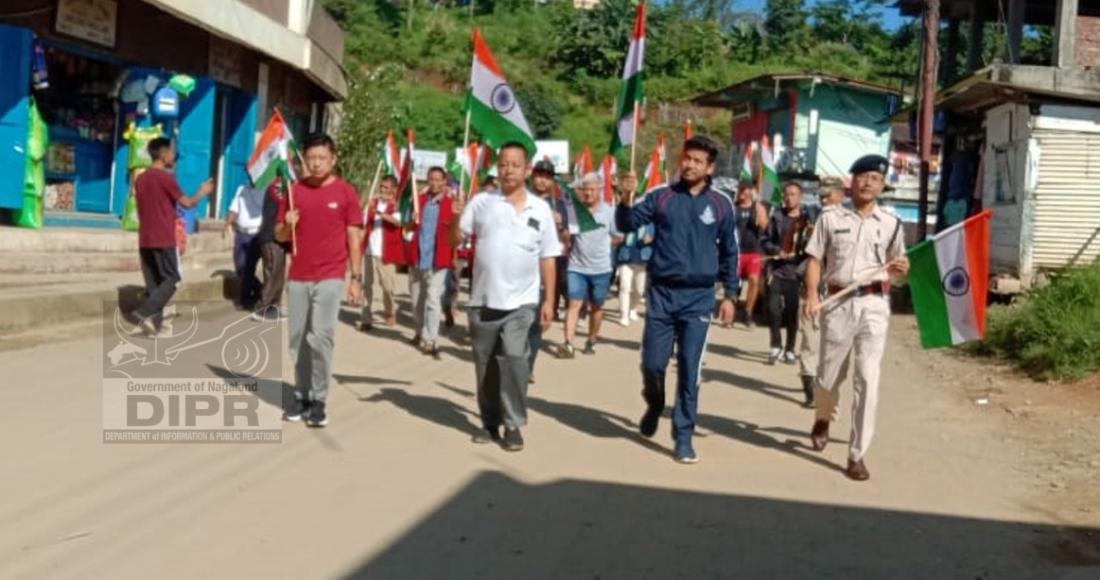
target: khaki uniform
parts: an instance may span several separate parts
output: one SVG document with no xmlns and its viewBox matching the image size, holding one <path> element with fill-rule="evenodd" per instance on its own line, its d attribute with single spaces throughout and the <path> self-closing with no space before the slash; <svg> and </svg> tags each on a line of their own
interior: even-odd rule
<svg viewBox="0 0 1100 580">
<path fill-rule="evenodd" d="M 870 446 L 874 431 L 881 361 L 884 352 L 890 312 L 889 296 L 874 294 L 858 295 L 854 293 L 826 307 L 822 313 L 818 371 L 815 392 L 817 421 L 836 421 L 838 416 L 839 386 L 847 376 L 850 356 L 854 367 L 852 421 L 849 455 L 855 461 L 862 459 Z M 824 261 L 825 268 L 820 282 L 828 288 L 843 287 L 858 281 L 862 284 L 889 281 L 888 275 L 882 267 L 888 262 L 904 255 L 905 249 L 899 219 L 876 207 L 866 219 L 853 210 L 832 205 L 823 211 L 806 250 L 807 254 Z"/>
</svg>

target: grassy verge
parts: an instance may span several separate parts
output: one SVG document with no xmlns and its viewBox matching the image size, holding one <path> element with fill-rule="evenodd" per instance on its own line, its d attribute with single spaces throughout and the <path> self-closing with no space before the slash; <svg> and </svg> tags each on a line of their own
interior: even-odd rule
<svg viewBox="0 0 1100 580">
<path fill-rule="evenodd" d="M 974 354 L 997 357 L 1012 361 L 1034 377 L 1045 379 L 1079 379 L 1100 369 L 1100 264 L 1084 268 L 1072 270 L 1056 278 L 1048 285 L 1007 306 L 993 306 L 988 310 L 986 340 L 966 346 L 966 350 Z"/>
</svg>

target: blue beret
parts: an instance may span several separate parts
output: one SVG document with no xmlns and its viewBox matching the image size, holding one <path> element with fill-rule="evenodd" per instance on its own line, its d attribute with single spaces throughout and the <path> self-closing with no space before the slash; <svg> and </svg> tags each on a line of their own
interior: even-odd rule
<svg viewBox="0 0 1100 580">
<path fill-rule="evenodd" d="M 887 158 L 876 154 L 870 154 L 859 158 L 853 164 L 850 169 L 850 174 L 855 175 L 866 172 L 878 172 L 885 176 L 887 174 L 889 165 Z"/>
</svg>

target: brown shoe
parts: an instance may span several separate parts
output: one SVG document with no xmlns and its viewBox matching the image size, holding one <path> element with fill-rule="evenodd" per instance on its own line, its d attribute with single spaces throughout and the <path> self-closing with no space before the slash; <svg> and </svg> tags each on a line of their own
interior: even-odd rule
<svg viewBox="0 0 1100 580">
<path fill-rule="evenodd" d="M 821 452 L 826 448 L 829 438 L 829 421 L 817 420 L 813 425 L 811 433 L 811 438 L 812 446 L 815 451 Z"/>
<path fill-rule="evenodd" d="M 845 473 L 848 478 L 857 481 L 865 481 L 870 478 L 870 474 L 862 459 L 855 461 L 849 459 Z"/>
</svg>

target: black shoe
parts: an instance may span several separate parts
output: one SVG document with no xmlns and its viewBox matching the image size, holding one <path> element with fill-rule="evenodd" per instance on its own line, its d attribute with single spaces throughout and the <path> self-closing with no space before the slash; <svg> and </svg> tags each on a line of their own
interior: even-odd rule
<svg viewBox="0 0 1100 580">
<path fill-rule="evenodd" d="M 806 408 L 812 408 L 815 406 L 814 391 L 814 387 L 815 377 L 811 375 L 802 375 L 801 379 L 802 381 L 802 385 L 805 397 L 805 401 L 803 402 L 802 406 Z"/>
<path fill-rule="evenodd" d="M 299 422 L 309 413 L 311 405 L 310 401 L 297 391 L 293 392 L 294 398 L 289 408 L 284 413 L 284 420 L 292 422 Z"/>
<path fill-rule="evenodd" d="M 524 446 L 524 441 L 519 429 L 507 429 L 506 427 L 505 431 L 502 446 L 504 450 L 508 451 L 517 452 L 523 450 Z"/>
<path fill-rule="evenodd" d="M 472 441 L 473 443 L 481 445 L 487 444 L 495 442 L 499 444 L 502 440 L 500 434 L 499 427 L 488 427 L 473 436 Z"/>
<path fill-rule="evenodd" d="M 437 361 L 441 360 L 441 355 L 440 350 L 436 343 L 433 342 L 427 345 L 425 349 L 425 354 L 430 356 Z"/>
<path fill-rule="evenodd" d="M 410 344 L 416 347 L 420 347 L 422 342 L 422 338 L 420 334 L 416 334 L 413 338 L 409 340 L 409 344 Z"/>
<path fill-rule="evenodd" d="M 448 329 L 452 328 L 455 324 L 455 320 L 452 311 L 448 310 L 445 314 L 444 326 Z"/>
<path fill-rule="evenodd" d="M 358 326 L 358 330 L 361 332 L 369 332 L 373 330 L 373 324 L 369 321 L 361 321 Z"/>
<path fill-rule="evenodd" d="M 587 355 L 591 355 L 595 354 L 595 342 L 591 340 L 587 340 L 585 344 L 584 348 L 582 352 Z"/>
<path fill-rule="evenodd" d="M 328 422 L 327 416 L 325 412 L 325 403 L 320 401 L 313 402 L 308 413 L 305 418 L 306 425 L 309 427 L 318 428 L 326 426 Z"/>
<path fill-rule="evenodd" d="M 662 410 L 655 407 L 648 407 L 641 419 L 639 423 L 639 430 L 642 435 L 648 438 L 653 437 L 657 430 Z"/>
</svg>

